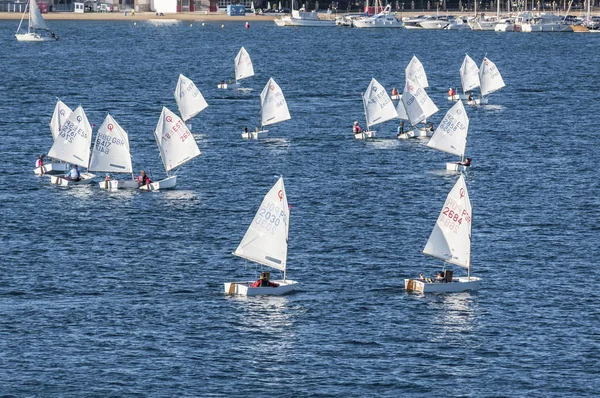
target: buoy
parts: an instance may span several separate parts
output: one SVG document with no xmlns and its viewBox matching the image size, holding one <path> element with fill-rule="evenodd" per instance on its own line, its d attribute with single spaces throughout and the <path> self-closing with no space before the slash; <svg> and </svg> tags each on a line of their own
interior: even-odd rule
<svg viewBox="0 0 600 398">
<path fill-rule="evenodd" d="M 134 22 L 134 26 L 136 26 L 136 22 Z"/>
<path fill-rule="evenodd" d="M 192 27 L 192 24 L 190 24 L 190 27 Z"/>
<path fill-rule="evenodd" d="M 202 26 L 205 26 L 205 23 L 202 23 Z"/>
<path fill-rule="evenodd" d="M 222 23 L 221 28 L 224 28 L 224 24 L 223 25 Z"/>
<path fill-rule="evenodd" d="M 245 28 L 248 29 L 250 25 L 249 26 L 249 22 L 246 22 L 245 24 Z"/>
</svg>

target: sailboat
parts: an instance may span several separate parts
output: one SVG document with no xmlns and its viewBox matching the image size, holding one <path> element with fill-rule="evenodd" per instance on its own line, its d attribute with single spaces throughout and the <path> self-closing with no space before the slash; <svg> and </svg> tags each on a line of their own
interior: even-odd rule
<svg viewBox="0 0 600 398">
<path fill-rule="evenodd" d="M 401 99 L 398 104 L 396 109 L 400 119 L 408 120 L 414 128 L 398 135 L 398 139 L 403 139 L 425 137 L 430 137 L 433 133 L 432 129 L 426 126 L 419 127 L 418 123 L 426 123 L 427 118 L 439 111 L 437 107 L 426 93 L 425 89 L 411 79 L 407 79 Z"/>
<path fill-rule="evenodd" d="M 67 119 L 61 128 L 48 155 L 50 157 L 70 164 L 88 168 L 90 156 L 90 149 L 92 134 L 92 129 L 84 111 L 80 105 Z M 52 184 L 64 186 L 90 184 L 95 175 L 88 172 L 84 173 L 80 173 L 80 181 L 75 181 L 56 176 L 50 176 Z"/>
<path fill-rule="evenodd" d="M 461 79 L 463 94 L 456 94 L 451 97 L 449 95 L 448 100 L 451 101 L 466 100 L 470 97 L 468 93 L 479 87 L 480 87 L 479 68 L 470 56 L 466 54 L 462 64 L 459 71 Z"/>
<path fill-rule="evenodd" d="M 50 128 L 53 140 L 57 140 L 56 139 L 62 126 L 69 116 L 71 115 L 72 111 L 69 107 L 60 100 L 58 100 L 50 123 Z M 68 163 L 56 162 L 52 158 L 52 162 L 46 164 L 41 167 L 36 167 L 33 172 L 37 175 L 41 175 L 45 174 L 49 175 L 56 174 L 65 174 L 68 170 Z"/>
<path fill-rule="evenodd" d="M 138 184 L 134 178 L 128 136 L 121 126 L 120 126 L 109 113 L 98 130 L 95 143 L 93 147 L 88 171 L 112 173 L 131 173 L 131 180 L 118 180 L 106 179 L 98 184 L 101 189 L 113 190 L 126 188 L 130 189 L 134 189 L 138 188 Z"/>
<path fill-rule="evenodd" d="M 480 98 L 468 102 L 469 105 L 475 105 L 488 104 L 488 96 L 492 93 L 506 86 L 498 69 L 494 63 L 486 57 L 484 57 L 479 72 L 480 87 L 481 93 Z"/>
<path fill-rule="evenodd" d="M 398 117 L 395 107 L 390 97 L 387 93 L 385 89 L 376 79 L 372 78 L 367 90 L 363 93 L 362 97 L 367 129 L 353 135 L 357 139 L 375 138 L 375 131 L 370 130 L 371 126 L 393 119 Z"/>
<path fill-rule="evenodd" d="M 163 106 L 161 114 L 154 133 L 161 157 L 167 176 L 165 179 L 141 186 L 140 190 L 151 190 L 170 189 L 176 186 L 177 177 L 174 172 L 171 176 L 171 170 L 179 167 L 193 159 L 201 154 L 199 149 L 193 136 L 184 123 L 178 116 L 167 108 Z"/>
<path fill-rule="evenodd" d="M 291 119 L 286 101 L 281 89 L 277 83 L 271 77 L 260 94 L 261 106 L 261 124 L 260 131 L 257 127 L 254 131 L 246 131 L 242 133 L 242 138 L 251 139 L 256 139 L 268 136 L 268 130 L 264 130 L 264 126 L 270 125 Z"/>
<path fill-rule="evenodd" d="M 175 99 L 177 103 L 180 114 L 184 122 L 190 119 L 206 108 L 208 105 L 195 83 L 180 73 L 174 94 Z M 186 124 L 188 128 L 192 128 L 190 124 Z"/>
<path fill-rule="evenodd" d="M 405 69 L 405 80 L 411 80 L 416 83 L 421 87 L 425 89 L 429 87 L 428 82 L 427 76 L 423 66 L 419 59 L 414 55 L 411 60 Z"/>
<path fill-rule="evenodd" d="M 466 145 L 466 141 L 469 125 L 469 121 L 463 103 L 459 100 L 446 114 L 436 129 L 433 135 L 426 146 L 455 155 L 460 156 L 461 162 L 463 162 Z M 446 170 L 451 171 L 465 171 L 467 166 L 461 165 L 457 163 L 446 163 Z"/>
<path fill-rule="evenodd" d="M 425 293 L 434 292 L 459 292 L 469 290 L 477 290 L 480 285 L 481 278 L 471 276 L 471 232 L 472 210 L 464 176 L 461 174 L 458 180 L 448 195 L 441 212 L 424 249 L 423 253 L 434 257 L 451 264 L 466 268 L 468 273 L 466 277 L 453 277 L 453 270 L 446 270 L 442 279 L 421 278 L 417 279 L 405 279 L 405 290 Z"/>
<path fill-rule="evenodd" d="M 241 85 L 239 81 L 246 78 L 254 76 L 254 71 L 252 62 L 250 57 L 247 51 L 242 47 L 235 58 L 234 62 L 235 68 L 235 83 L 230 82 L 230 84 L 224 83 L 219 84 L 218 87 L 220 89 L 237 88 Z"/>
<path fill-rule="evenodd" d="M 47 41 L 55 41 L 59 39 L 49 28 L 42 16 L 39 8 L 35 0 L 29 0 L 24 11 L 15 36 L 18 41 L 40 42 Z M 27 33 L 19 33 L 23 24 L 25 16 L 28 12 Z M 48 32 L 47 37 L 40 32 Z"/>
<path fill-rule="evenodd" d="M 289 223 L 289 209 L 283 180 L 281 176 L 264 198 L 255 216 L 242 240 L 233 254 L 245 259 L 283 272 L 283 279 L 270 281 L 276 286 L 252 287 L 253 281 L 233 282 L 224 283 L 225 294 L 235 294 L 248 296 L 261 295 L 281 295 L 296 289 L 297 282 L 286 278 Z"/>
</svg>

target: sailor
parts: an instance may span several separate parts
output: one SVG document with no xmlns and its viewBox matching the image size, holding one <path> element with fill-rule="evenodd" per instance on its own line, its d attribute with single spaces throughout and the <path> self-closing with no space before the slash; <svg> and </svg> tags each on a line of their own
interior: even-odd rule
<svg viewBox="0 0 600 398">
<path fill-rule="evenodd" d="M 394 87 L 392 90 L 392 96 L 397 96 L 398 94 L 398 92 L 396 88 Z"/>
<path fill-rule="evenodd" d="M 457 162 L 456 164 L 461 165 L 467 167 L 469 167 L 471 164 L 471 158 L 466 158 L 465 161 L 461 162 Z"/>
<path fill-rule="evenodd" d="M 454 88 L 450 87 L 448 93 L 448 97 L 449 95 L 450 99 L 454 99 L 453 98 L 455 94 Z"/>
<path fill-rule="evenodd" d="M 403 133 L 404 135 L 404 121 L 401 121 L 401 122 L 398 128 L 397 129 L 397 136 L 400 137 Z"/>
<path fill-rule="evenodd" d="M 80 173 L 78 169 L 78 165 L 74 165 L 67 175 L 65 175 L 65 179 L 73 181 L 80 181 L 81 178 Z"/>
<path fill-rule="evenodd" d="M 152 183 L 151 179 L 148 177 L 144 169 L 141 172 L 141 175 L 137 177 L 138 186 L 142 186 L 147 185 Z"/>
<path fill-rule="evenodd" d="M 277 287 L 280 285 L 278 284 L 270 281 L 270 272 L 261 272 L 259 279 L 250 286 L 253 287 Z"/>
<path fill-rule="evenodd" d="M 362 132 L 362 128 L 359 126 L 358 121 L 355 121 L 354 124 L 353 128 L 353 132 L 354 134 L 358 134 Z"/>
<path fill-rule="evenodd" d="M 36 161 L 36 168 L 44 166 L 43 165 L 44 155 L 42 154 L 43 155 L 39 155 Z M 42 172 L 43 174 L 43 170 L 42 168 Z"/>
</svg>

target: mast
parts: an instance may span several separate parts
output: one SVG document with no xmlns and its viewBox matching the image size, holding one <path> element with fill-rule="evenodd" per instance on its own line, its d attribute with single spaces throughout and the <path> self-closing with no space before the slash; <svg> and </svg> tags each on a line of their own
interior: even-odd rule
<svg viewBox="0 0 600 398">
<path fill-rule="evenodd" d="M 26 11 L 28 7 L 29 8 L 28 23 L 28 29 L 27 33 L 30 33 L 31 31 L 31 8 L 30 1 L 28 1 L 28 3 L 26 5 Z"/>
<path fill-rule="evenodd" d="M 368 124 L 367 110 L 365 101 L 364 97 L 364 93 L 362 96 L 363 107 L 365 115 L 367 131 L 370 131 L 369 122 Z"/>
</svg>

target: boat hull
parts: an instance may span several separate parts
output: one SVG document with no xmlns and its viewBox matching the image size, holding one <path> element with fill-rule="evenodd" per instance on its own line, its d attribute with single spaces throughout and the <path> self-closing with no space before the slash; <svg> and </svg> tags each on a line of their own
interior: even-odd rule
<svg viewBox="0 0 600 398">
<path fill-rule="evenodd" d="M 480 286 L 481 278 L 475 277 L 454 277 L 451 282 L 434 281 L 430 282 L 418 279 L 405 279 L 405 288 L 407 291 L 411 291 L 423 293 L 451 293 L 467 291 L 473 291 L 478 290 Z"/>
<path fill-rule="evenodd" d="M 50 176 L 51 184 L 61 186 L 67 186 L 86 185 L 91 183 L 95 175 L 90 173 L 81 173 L 79 181 L 70 180 L 64 177 L 54 176 Z"/>
<path fill-rule="evenodd" d="M 448 101 L 452 101 L 455 102 L 461 100 L 468 100 L 468 94 L 456 94 L 452 96 L 448 96 Z"/>
<path fill-rule="evenodd" d="M 99 188 L 109 190 L 128 189 L 137 189 L 139 186 L 137 181 L 131 180 L 111 180 L 109 181 L 105 181 L 99 182 Z"/>
<path fill-rule="evenodd" d="M 58 39 L 47 36 L 42 36 L 41 34 L 37 33 L 26 33 L 24 34 L 15 34 L 17 41 L 24 42 L 46 42 L 55 41 Z"/>
<path fill-rule="evenodd" d="M 268 131 L 270 130 L 262 130 L 260 131 L 253 131 L 245 132 L 241 134 L 242 138 L 247 139 L 252 139 L 257 140 L 261 138 L 265 138 L 268 137 Z"/>
<path fill-rule="evenodd" d="M 416 129 L 400 134 L 398 134 L 398 139 L 423 138 L 431 137 L 433 135 L 433 131 L 427 128 L 419 128 L 421 129 Z"/>
<path fill-rule="evenodd" d="M 151 191 L 155 191 L 167 189 L 171 189 L 175 188 L 177 180 L 177 176 L 171 176 L 162 180 L 154 182 L 139 187 L 140 190 Z"/>
<path fill-rule="evenodd" d="M 465 171 L 469 168 L 466 166 L 455 163 L 446 163 L 446 170 L 449 171 L 454 171 L 456 172 L 461 171 Z"/>
<path fill-rule="evenodd" d="M 376 137 L 375 136 L 376 131 L 362 131 L 364 132 L 356 133 L 354 134 L 354 138 L 357 139 L 362 140 L 372 138 Z"/>
<path fill-rule="evenodd" d="M 298 284 L 296 281 L 289 280 L 273 280 L 271 281 L 280 285 L 277 287 L 250 287 L 255 281 L 235 282 L 230 282 L 224 283 L 224 290 L 225 294 L 234 295 L 250 296 L 265 295 L 283 295 L 291 292 L 295 290 Z"/>
<path fill-rule="evenodd" d="M 43 167 L 38 167 L 34 169 L 34 175 L 40 175 L 44 174 L 49 175 L 64 174 L 69 170 L 69 165 L 65 163 L 51 163 L 41 166 Z M 43 169 L 43 174 L 42 172 Z"/>
</svg>

